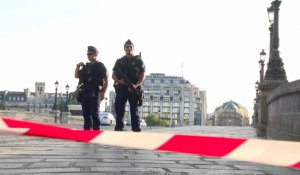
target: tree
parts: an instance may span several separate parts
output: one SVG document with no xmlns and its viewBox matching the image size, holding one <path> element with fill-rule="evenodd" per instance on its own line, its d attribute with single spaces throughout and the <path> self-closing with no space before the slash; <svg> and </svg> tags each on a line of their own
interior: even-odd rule
<svg viewBox="0 0 300 175">
<path fill-rule="evenodd" d="M 6 110 L 6 106 L 4 104 L 0 104 L 0 110 Z"/>
<path fill-rule="evenodd" d="M 65 101 L 60 101 L 58 104 L 58 110 L 62 112 L 64 111 L 66 105 Z"/>
<path fill-rule="evenodd" d="M 161 120 L 157 114 L 153 113 L 149 116 L 145 118 L 147 119 L 145 119 L 148 126 L 161 126 L 165 127 L 168 126 L 168 125 L 167 121 L 163 120 Z"/>
</svg>

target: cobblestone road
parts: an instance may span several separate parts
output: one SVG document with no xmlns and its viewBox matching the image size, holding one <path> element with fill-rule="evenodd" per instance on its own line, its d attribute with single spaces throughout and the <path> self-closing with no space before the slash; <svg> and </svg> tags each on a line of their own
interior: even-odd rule
<svg viewBox="0 0 300 175">
<path fill-rule="evenodd" d="M 270 166 L 259 164 L 204 157 L 171 153 L 132 149 L 93 144 L 32 137 L 0 135 L 0 174 L 47 174 L 51 175 L 58 174 L 69 175 L 90 174 L 105 175 L 103 174 L 114 175 L 129 175 L 152 174 L 180 175 L 221 174 L 257 174 L 300 175 L 300 171 L 288 168 Z M 195 126 L 191 127 L 144 129 L 144 132 L 164 132 L 177 133 L 226 136 L 230 137 L 251 138 L 255 138 L 255 132 L 253 128 L 249 127 L 218 127 Z M 102 128 L 105 130 L 110 130 L 113 128 Z"/>
</svg>

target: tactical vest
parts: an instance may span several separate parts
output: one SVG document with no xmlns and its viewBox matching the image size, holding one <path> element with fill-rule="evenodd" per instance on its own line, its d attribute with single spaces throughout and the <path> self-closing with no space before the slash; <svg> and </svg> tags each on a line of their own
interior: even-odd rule
<svg viewBox="0 0 300 175">
<path fill-rule="evenodd" d="M 102 88 L 103 84 L 103 78 L 107 75 L 103 75 L 102 70 L 105 69 L 104 64 L 100 62 L 96 62 L 95 64 L 87 63 L 82 68 L 79 72 L 79 84 L 80 86 L 84 86 L 85 89 L 89 91 L 93 91 L 97 92 L 100 90 L 99 87 L 100 85 Z"/>
<path fill-rule="evenodd" d="M 142 73 L 140 69 L 141 69 L 143 63 L 142 62 L 139 56 L 134 56 L 133 58 L 129 59 L 124 56 L 120 60 L 121 71 L 128 76 L 129 79 L 134 83 L 135 83 L 139 80 L 141 73 Z"/>
</svg>

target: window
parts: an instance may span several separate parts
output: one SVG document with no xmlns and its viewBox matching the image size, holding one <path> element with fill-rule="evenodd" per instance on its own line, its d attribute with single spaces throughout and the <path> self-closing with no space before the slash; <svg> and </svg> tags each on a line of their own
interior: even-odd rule
<svg viewBox="0 0 300 175">
<path fill-rule="evenodd" d="M 189 108 L 184 108 L 184 113 L 189 113 Z"/>
<path fill-rule="evenodd" d="M 173 83 L 176 84 L 180 84 L 180 81 L 178 80 L 173 80 Z"/>
<path fill-rule="evenodd" d="M 151 83 L 151 80 L 148 79 L 143 82 L 147 83 Z"/>
<path fill-rule="evenodd" d="M 173 98 L 174 103 L 175 102 L 179 102 L 180 100 L 180 98 Z"/>
<path fill-rule="evenodd" d="M 160 94 L 161 90 L 157 89 L 154 89 L 154 94 Z"/>
<path fill-rule="evenodd" d="M 170 112 L 170 108 L 168 107 L 164 107 L 162 110 L 162 112 Z"/>
<path fill-rule="evenodd" d="M 143 111 L 145 112 L 149 112 L 150 110 L 150 108 L 148 107 L 143 107 Z"/>
<path fill-rule="evenodd" d="M 175 113 L 180 113 L 180 108 L 172 108 L 174 114 Z"/>
<path fill-rule="evenodd" d="M 167 90 L 166 89 L 162 89 L 161 92 L 161 94 L 167 94 Z"/>
<path fill-rule="evenodd" d="M 156 79 L 155 78 L 154 83 L 161 83 L 161 80 L 160 79 Z"/>
<path fill-rule="evenodd" d="M 170 80 L 168 79 L 163 81 L 165 82 L 163 83 L 169 84 L 170 82 Z"/>
<path fill-rule="evenodd" d="M 153 111 L 151 112 L 158 112 L 160 109 L 160 107 L 153 107 Z"/>
<path fill-rule="evenodd" d="M 184 107 L 189 107 L 190 106 L 189 103 L 185 102 L 184 105 Z"/>
<path fill-rule="evenodd" d="M 150 104 L 150 102 L 146 101 L 144 101 L 143 105 L 145 106 L 149 106 Z"/>
<path fill-rule="evenodd" d="M 180 90 L 173 90 L 172 93 L 176 95 L 180 93 Z"/>
<path fill-rule="evenodd" d="M 153 106 L 160 106 L 160 102 L 153 102 Z"/>
<path fill-rule="evenodd" d="M 175 102 L 174 101 L 173 106 L 178 107 L 180 106 L 180 103 Z"/>
<path fill-rule="evenodd" d="M 170 106 L 170 102 L 163 102 L 163 106 Z"/>
<path fill-rule="evenodd" d="M 165 97 L 164 96 L 163 101 L 170 101 L 170 97 Z"/>
</svg>

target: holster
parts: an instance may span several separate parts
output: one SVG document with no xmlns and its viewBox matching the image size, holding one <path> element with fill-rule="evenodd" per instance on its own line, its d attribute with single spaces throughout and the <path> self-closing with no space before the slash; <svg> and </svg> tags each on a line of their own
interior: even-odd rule
<svg viewBox="0 0 300 175">
<path fill-rule="evenodd" d="M 78 89 L 77 99 L 78 103 L 81 103 L 82 101 L 83 95 L 86 90 L 86 88 L 84 84 L 80 84 L 79 86 L 78 84 L 78 88 L 77 91 Z"/>
</svg>

